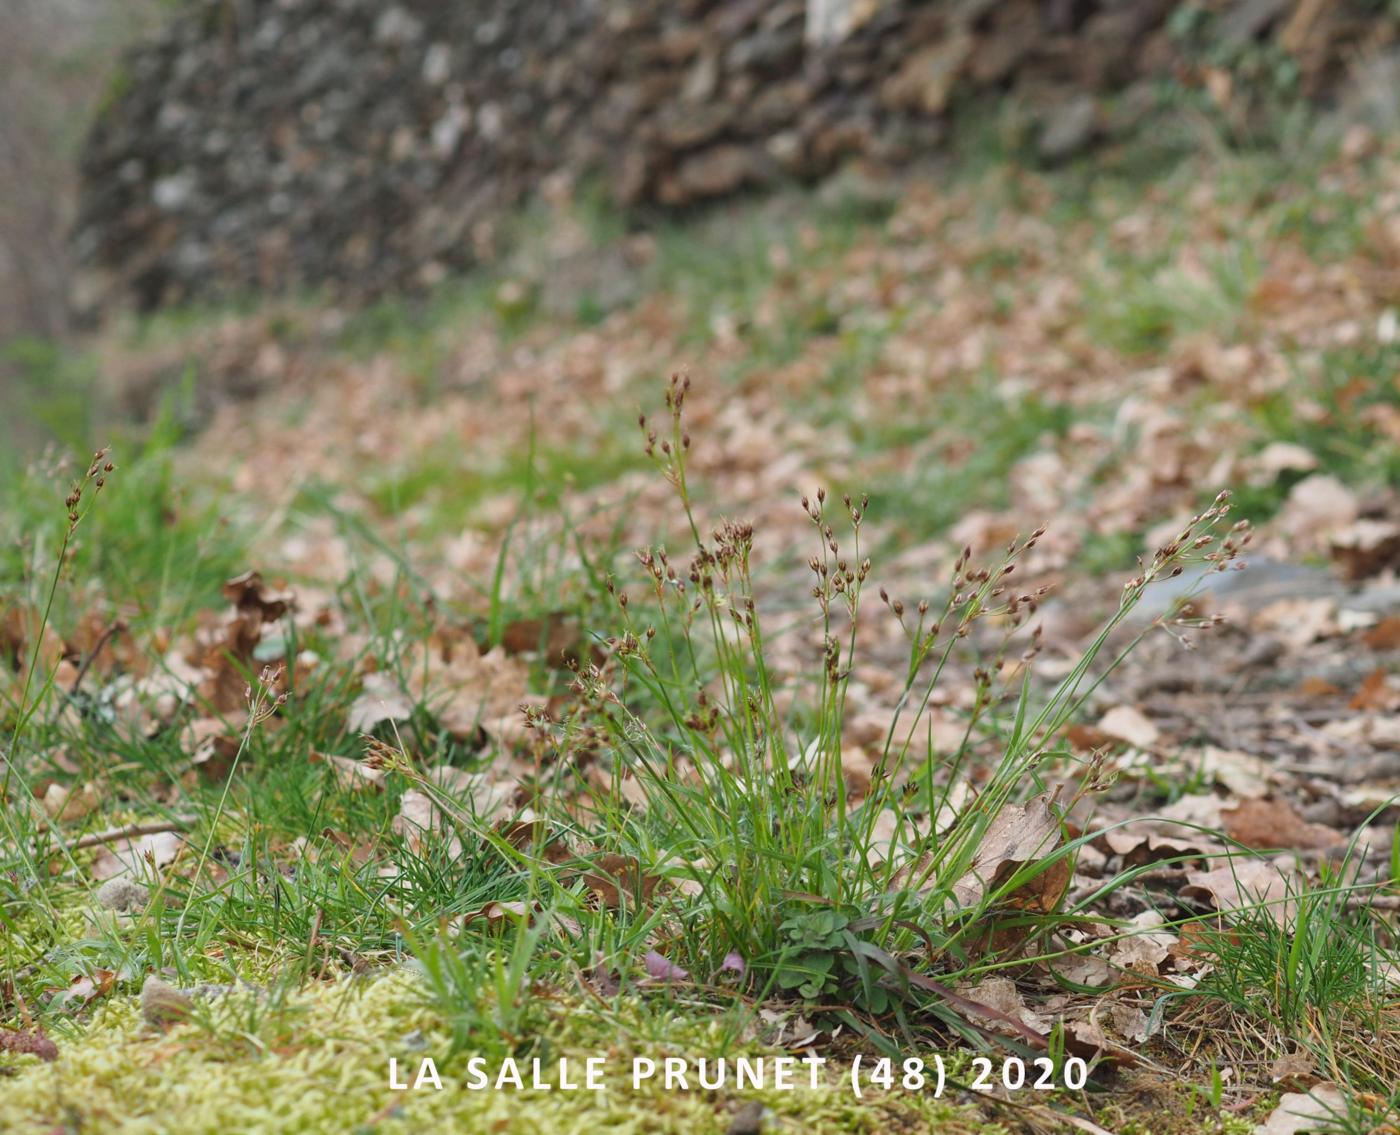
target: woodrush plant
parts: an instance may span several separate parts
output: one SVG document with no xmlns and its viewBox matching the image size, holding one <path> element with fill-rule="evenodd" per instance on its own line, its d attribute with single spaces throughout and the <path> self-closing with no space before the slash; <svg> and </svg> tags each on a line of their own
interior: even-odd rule
<svg viewBox="0 0 1400 1135">
<path fill-rule="evenodd" d="M 1208 625 L 1215 619 L 1158 617 L 1097 671 L 1094 664 L 1149 586 L 1198 562 L 1227 571 L 1249 538 L 1247 523 L 1229 524 L 1229 495 L 1222 493 L 1126 583 L 1117 609 L 1064 678 L 1044 695 L 1030 681 L 1041 633 L 1030 627 L 1019 660 L 1006 662 L 1046 592 L 1015 585 L 1015 571 L 1044 530 L 1011 544 L 989 566 L 976 565 L 970 547 L 960 553 L 942 603 L 882 598 L 905 632 L 910 650 L 897 706 L 863 799 L 854 799 L 842 764 L 848 695 L 871 566 L 861 544 L 868 500 L 843 496 L 838 506 L 823 489 L 801 502 L 819 547 L 807 562 L 821 646 L 816 672 L 806 678 L 808 697 L 792 715 L 781 709 L 769 641 L 755 593 L 753 526 L 728 520 L 704 537 L 686 469 L 692 442 L 684 417 L 690 379 L 674 376 L 665 395 L 669 421 L 657 429 L 641 418 L 645 447 L 674 491 L 694 550 L 687 561 L 658 546 L 637 552 L 648 585 L 641 601 L 610 579 L 621 632 L 607 639 L 609 660 L 581 668 L 573 687 L 582 711 L 559 725 L 536 721 L 563 757 L 586 728 L 611 752 L 611 790 L 594 800 L 601 825 L 619 848 L 667 847 L 671 857 L 658 868 L 696 896 L 672 923 L 673 948 L 695 971 L 712 972 L 716 959 L 736 953 L 746 961 L 748 986 L 760 995 L 786 988 L 822 1005 L 852 1004 L 878 1014 L 913 999 L 946 1016 L 958 1000 L 927 973 L 966 977 L 1053 928 L 1078 845 L 1064 842 L 1059 806 L 1044 797 L 1046 762 L 1067 758 L 1056 738 L 1094 690 L 1151 628 Z M 984 625 L 1003 628 L 991 656 L 974 670 L 974 699 L 961 743 L 952 753 L 937 750 L 926 723 L 935 690 Z M 1040 828 L 1037 844 L 990 866 L 978 858 L 990 836 L 1018 822 L 1017 807 Z M 973 745 L 984 736 L 999 740 L 1000 757 L 972 777 Z M 1092 760 L 1079 769 L 1076 798 L 1104 787 L 1102 764 Z"/>
<path fill-rule="evenodd" d="M 104 448 L 95 452 L 85 475 L 75 482 L 63 503 L 67 519 L 37 626 L 33 633 L 32 644 L 18 701 L 13 710 L 14 722 L 8 747 L 4 786 L 0 790 L 0 798 L 7 796 L 21 735 L 52 685 L 55 674 L 51 671 L 43 676 L 43 685 L 32 700 L 34 678 L 38 671 L 45 634 L 48 628 L 59 586 L 80 524 L 95 503 L 97 496 L 105 486 L 107 476 L 115 470 L 115 465 L 108 459 L 108 450 Z"/>
<path fill-rule="evenodd" d="M 0 853 L 10 852 L 17 863 L 23 864 L 30 879 L 38 882 L 48 839 L 54 835 L 54 829 L 42 821 L 31 806 L 10 807 L 11 799 L 22 799 L 27 806 L 34 796 L 20 766 L 20 743 L 28 726 L 54 686 L 57 665 L 41 675 L 41 686 L 35 691 L 35 679 L 40 671 L 43 646 L 61 583 L 82 521 L 87 517 L 115 467 L 105 446 L 94 453 L 85 474 L 75 482 L 63 502 L 66 521 L 37 624 L 32 630 L 32 642 L 18 699 L 11 706 L 13 723 L 5 756 L 0 763 L 0 821 L 4 838 Z M 74 855 L 59 835 L 58 842 L 71 866 Z M 40 897 L 51 917 L 56 913 L 46 897 Z M 4 917 L 3 898 L 0 894 L 0 920 Z"/>
</svg>

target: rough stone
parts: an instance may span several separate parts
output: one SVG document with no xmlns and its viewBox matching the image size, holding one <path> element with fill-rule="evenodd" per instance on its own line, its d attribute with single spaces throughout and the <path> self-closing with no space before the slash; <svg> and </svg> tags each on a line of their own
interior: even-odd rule
<svg viewBox="0 0 1400 1135">
<path fill-rule="evenodd" d="M 144 909 L 149 900 L 149 891 L 147 887 L 132 880 L 126 876 L 117 876 L 106 881 L 98 889 L 95 897 L 99 905 L 106 909 L 121 913 L 134 913 Z"/>
<path fill-rule="evenodd" d="M 1097 106 L 1093 96 L 1081 94 L 1070 98 L 1052 109 L 1045 118 L 1037 143 L 1037 151 L 1043 159 L 1049 162 L 1063 161 L 1086 149 L 1097 131 Z"/>
<path fill-rule="evenodd" d="M 1124 91 L 1151 92 L 1160 79 L 1199 71 L 1167 28 L 1186 0 L 958 0 L 713 0 L 556 3 L 552 0 L 392 0 L 186 0 L 161 30 L 127 57 L 122 90 L 94 124 L 84 150 L 82 199 L 71 245 L 82 269 L 74 292 L 89 308 L 162 305 L 243 295 L 250 289 L 324 288 L 350 302 L 420 285 L 476 263 L 503 217 L 557 175 L 576 185 L 595 175 L 622 205 L 690 206 L 787 177 L 820 182 L 852 158 L 893 166 L 926 158 L 944 141 L 958 106 L 1009 91 L 1042 112 L 1038 153 L 1055 162 L 1147 118 L 1150 106 L 1114 113 Z M 1400 40 L 1394 16 L 1377 15 L 1374 0 L 1339 0 L 1321 7 L 1253 0 L 1228 10 L 1194 4 L 1217 38 L 1222 30 L 1296 52 L 1306 91 L 1319 96 L 1350 81 Z"/>
</svg>

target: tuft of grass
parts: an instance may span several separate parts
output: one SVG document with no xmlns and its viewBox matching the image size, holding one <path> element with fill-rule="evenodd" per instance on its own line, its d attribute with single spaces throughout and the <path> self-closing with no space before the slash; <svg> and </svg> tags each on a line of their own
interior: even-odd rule
<svg viewBox="0 0 1400 1135">
<path fill-rule="evenodd" d="M 1227 342 L 1239 338 L 1248 315 L 1248 306 L 1260 276 L 1260 264 L 1250 245 L 1242 240 L 1226 250 L 1206 257 L 1203 276 L 1192 275 L 1173 265 L 1115 265 L 1111 271 L 1090 277 L 1084 285 L 1085 326 L 1095 339 L 1128 355 L 1159 355 L 1176 338 L 1208 332 Z"/>
<path fill-rule="evenodd" d="M 1008 503 L 1007 469 L 1043 445 L 1065 435 L 1074 419 L 1075 409 L 1066 403 L 1047 401 L 1033 394 L 1004 396 L 986 374 L 944 392 L 928 415 L 919 415 L 903 421 L 876 423 L 853 431 L 861 446 L 874 450 L 910 446 L 909 468 L 877 480 L 872 489 L 882 508 L 905 519 L 899 536 L 912 542 L 940 536 L 971 509 L 1002 507 Z M 995 431 L 984 428 L 988 420 L 998 423 Z"/>
<path fill-rule="evenodd" d="M 1358 881 L 1359 865 L 1353 846 L 1336 864 L 1322 863 L 1316 883 L 1287 882 L 1285 895 L 1277 903 L 1255 903 L 1227 913 L 1215 924 L 1196 924 L 1191 948 L 1211 965 L 1193 998 L 1194 1011 L 1203 1011 L 1200 998 L 1227 1007 L 1242 1051 L 1257 1059 L 1262 1052 L 1276 1057 L 1298 1049 L 1312 1054 L 1318 1067 L 1363 1095 L 1392 1086 L 1400 1072 L 1395 1057 L 1400 1029 L 1389 978 L 1399 960 L 1384 914 L 1374 906 L 1376 886 Z"/>
<path fill-rule="evenodd" d="M 1041 594 L 1020 592 L 1011 578 L 1018 560 L 1040 537 L 1039 531 L 981 567 L 964 550 L 945 600 L 911 607 L 881 595 L 907 635 L 910 653 L 899 710 L 873 763 L 863 798 L 847 783 L 846 696 L 871 565 L 861 543 L 866 500 L 803 499 L 817 551 L 809 560 L 819 654 L 792 711 L 782 709 L 754 585 L 752 527 L 729 521 L 703 536 L 686 473 L 691 440 L 683 416 L 689 381 L 676 378 L 667 392 L 668 423 L 647 431 L 647 449 L 676 493 L 689 559 L 659 547 L 638 552 L 646 583 L 640 595 L 610 581 L 620 631 L 608 638 L 612 663 L 581 667 L 574 688 L 580 710 L 559 723 L 535 716 L 562 765 L 604 740 L 609 754 L 610 789 L 594 797 L 599 846 L 661 876 L 680 882 L 691 895 L 672 922 L 638 904 L 634 921 L 663 936 L 665 957 L 693 974 L 718 974 L 727 959 L 739 958 L 746 988 L 761 998 L 783 991 L 840 1013 L 860 1032 L 879 1038 L 874 1019 L 889 1016 L 905 1034 L 916 1010 L 972 1037 L 943 984 L 988 972 L 1010 947 L 1049 942 L 1077 844 L 1067 839 L 1039 769 L 1060 754 L 1054 739 L 1100 680 L 1089 676 L 1097 655 L 1149 585 L 1202 555 L 1223 571 L 1245 539 L 1246 526 L 1229 527 L 1224 494 L 1129 582 L 1117 612 L 1065 679 L 1045 695 L 1035 693 L 1027 675 L 1039 641 L 1033 634 L 1019 647 L 1021 661 L 1008 670 L 1011 637 L 1034 614 Z M 942 753 L 924 738 L 920 722 L 952 657 L 992 620 L 1005 629 L 976 674 L 978 696 L 959 750 Z M 979 855 L 994 827 L 1023 823 L 1038 828 L 1041 846 L 1007 871 L 978 876 Z M 1001 747 L 970 803 L 961 803 L 973 737 L 981 731 L 999 737 Z M 1079 769 L 1079 794 L 1100 789 L 1096 763 Z"/>
<path fill-rule="evenodd" d="M 1252 409 L 1261 438 L 1296 443 L 1317 457 L 1320 471 L 1332 474 L 1351 486 L 1382 488 L 1400 485 L 1400 451 L 1392 435 L 1400 415 L 1400 343 L 1383 342 L 1323 351 L 1319 356 L 1293 355 L 1294 376 L 1290 386 L 1267 397 Z M 1265 520 L 1279 509 L 1300 474 L 1285 474 L 1270 485 L 1244 489 L 1242 499 L 1253 515 Z"/>
<path fill-rule="evenodd" d="M 51 503 L 60 499 L 73 467 L 71 459 L 53 450 L 6 480 L 4 517 L 0 524 L 4 550 L 0 554 L 0 587 L 8 601 L 33 605 L 40 580 L 47 579 L 62 546 L 71 571 L 100 583 L 100 602 L 134 628 L 148 629 L 178 625 L 195 610 L 216 603 L 222 581 L 244 569 L 248 534 L 237 522 L 222 514 L 205 489 L 177 468 L 175 446 L 180 430 L 171 417 L 165 416 L 123 464 L 122 476 L 105 496 L 104 507 L 86 519 L 80 538 L 64 544 L 65 516 Z M 55 625 L 66 634 L 80 615 L 90 613 L 93 596 L 81 589 L 56 595 Z"/>
</svg>

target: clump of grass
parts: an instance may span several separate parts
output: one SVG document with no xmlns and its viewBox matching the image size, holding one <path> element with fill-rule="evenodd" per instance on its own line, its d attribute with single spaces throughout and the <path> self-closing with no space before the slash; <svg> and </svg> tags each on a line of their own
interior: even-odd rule
<svg viewBox="0 0 1400 1135">
<path fill-rule="evenodd" d="M 1207 1015 L 1224 1008 L 1241 1051 L 1255 1057 L 1264 1052 L 1275 1058 L 1297 1048 L 1310 1053 L 1326 1074 L 1368 1091 L 1394 1082 L 1400 1068 L 1395 1059 L 1400 1028 L 1386 974 L 1397 963 L 1391 932 L 1375 904 L 1376 888 L 1358 880 L 1360 866 L 1352 846 L 1337 864 L 1322 863 L 1315 883 L 1286 882 L 1286 892 L 1279 902 L 1250 904 L 1193 927 L 1192 950 L 1209 965 L 1192 1001 L 1192 1013 Z"/>
<path fill-rule="evenodd" d="M 1109 277 L 1088 279 L 1084 289 L 1086 327 L 1096 339 L 1128 355 L 1151 355 L 1164 351 L 1177 337 L 1208 332 L 1226 340 L 1237 339 L 1248 314 L 1248 304 L 1262 270 L 1257 257 L 1245 243 L 1236 248 L 1205 258 L 1203 275 L 1198 279 L 1169 264 L 1153 269 L 1125 263 Z"/>
<path fill-rule="evenodd" d="M 1149 586 L 1199 560 L 1226 571 L 1249 536 L 1246 523 L 1231 525 L 1223 493 L 1127 583 L 1117 611 L 1068 675 L 1045 695 L 1029 679 L 1040 635 L 1030 625 L 1044 591 L 1017 587 L 1015 570 L 1042 533 L 1014 542 L 983 566 L 964 548 L 944 599 L 911 604 L 881 594 L 908 639 L 909 654 L 898 706 L 862 797 L 852 792 L 845 767 L 847 699 L 872 570 L 861 536 L 869 501 L 819 491 L 802 502 L 817 548 L 808 561 L 818 655 L 795 709 L 785 709 L 754 582 L 754 529 L 730 520 L 703 534 L 686 468 L 692 440 L 684 420 L 689 379 L 674 378 L 667 392 L 668 421 L 655 429 L 643 418 L 646 448 L 675 492 L 692 551 L 686 560 L 659 546 L 637 553 L 646 583 L 641 595 L 609 581 L 619 623 L 607 663 L 581 668 L 574 686 L 581 714 L 545 729 L 561 757 L 579 756 L 585 728 L 590 752 L 610 752 L 611 791 L 595 799 L 601 842 L 647 860 L 694 895 L 673 917 L 651 922 L 669 956 L 694 973 L 718 972 L 723 958 L 741 958 L 746 988 L 758 995 L 796 994 L 814 1005 L 892 1017 L 904 1027 L 914 1006 L 963 1028 L 944 982 L 976 975 L 1012 950 L 1052 935 L 1078 844 L 1065 837 L 1061 804 L 1048 796 L 1044 769 L 1063 755 L 1055 738 L 1103 677 L 1093 667 L 1105 644 Z M 922 727 L 939 683 L 962 652 L 998 623 L 1001 627 L 974 677 L 975 696 L 963 744 L 954 752 L 939 752 Z M 987 866 L 983 849 L 1009 829 L 1039 832 L 1026 853 Z M 990 767 L 970 768 L 976 736 L 999 735 L 1001 746 Z M 1091 761 L 1073 774 L 1079 795 L 1102 788 L 1099 766 Z"/>
<path fill-rule="evenodd" d="M 1063 438 L 1073 420 L 1073 409 L 1066 403 L 1047 401 L 1033 395 L 1002 397 L 996 389 L 992 374 L 984 373 L 940 398 L 930 414 L 860 427 L 853 432 L 862 445 L 874 451 L 911 444 L 917 457 L 908 471 L 884 477 L 876 485 L 878 499 L 902 517 L 901 532 L 909 540 L 929 539 L 943 534 L 972 508 L 1003 508 L 1010 493 L 1003 473 L 1048 440 Z M 991 419 L 999 422 L 996 431 L 985 431 L 982 424 Z"/>
<path fill-rule="evenodd" d="M 9 924 L 6 908 L 26 906 L 19 897 L 22 889 L 39 889 L 39 902 L 51 918 L 56 916 L 55 906 L 42 892 L 43 845 L 51 833 L 32 802 L 33 793 L 21 765 L 21 740 L 55 685 L 58 664 L 44 667 L 44 647 L 59 590 L 81 522 L 87 517 L 115 467 L 105 447 L 93 453 L 86 473 L 75 481 L 63 502 L 65 523 L 45 593 L 35 606 L 35 616 L 27 631 L 28 658 L 23 661 L 23 679 L 16 695 L 7 690 L 3 706 L 9 712 L 10 734 L 0 769 L 0 832 L 5 840 L 0 845 L 0 863 L 22 868 L 24 884 L 0 888 L 0 924 Z M 70 864 L 73 854 L 65 848 Z"/>
<path fill-rule="evenodd" d="M 1400 453 L 1387 432 L 1388 424 L 1400 411 L 1400 389 L 1393 380 L 1400 363 L 1400 344 L 1389 342 L 1326 350 L 1315 358 L 1294 357 L 1292 361 L 1293 381 L 1285 388 L 1260 400 L 1251 410 L 1262 438 L 1296 443 L 1317 457 L 1320 470 L 1335 475 L 1348 484 L 1364 487 L 1400 484 Z M 1247 490 L 1246 501 L 1253 515 L 1268 518 L 1281 506 L 1292 486 L 1305 474 L 1295 473 L 1281 476 L 1272 483 Z"/>
<path fill-rule="evenodd" d="M 8 749 L 4 783 L 0 790 L 0 798 L 7 796 L 21 735 L 53 682 L 55 674 L 52 670 L 42 676 L 40 689 L 36 691 L 33 683 L 39 671 L 44 638 L 49 626 L 60 584 L 80 524 L 92 507 L 116 465 L 108 459 L 108 450 L 104 448 L 94 453 L 86 473 L 76 481 L 63 502 L 66 522 L 37 621 L 29 636 L 30 656 L 24 668 L 24 680 L 16 703 L 13 707 L 13 725 Z"/>
</svg>

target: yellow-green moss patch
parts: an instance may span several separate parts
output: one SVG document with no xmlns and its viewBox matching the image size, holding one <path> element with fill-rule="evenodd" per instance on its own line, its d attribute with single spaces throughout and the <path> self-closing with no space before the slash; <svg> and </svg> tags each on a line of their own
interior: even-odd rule
<svg viewBox="0 0 1400 1135">
<path fill-rule="evenodd" d="M 718 1030 L 684 1017 L 646 1023 L 647 1042 L 617 1031 L 618 1019 L 632 1011 L 623 1003 L 616 1014 L 585 1014 L 566 1002 L 550 1013 L 547 1040 L 551 1063 L 561 1055 L 606 1057 L 609 1070 L 604 1091 L 467 1090 L 469 1050 L 451 1055 L 445 1023 L 426 1003 L 416 974 L 405 970 L 372 980 L 345 979 L 309 989 L 274 1007 L 237 994 L 162 1035 L 142 1024 L 134 998 L 124 997 L 101 1006 L 85 1029 L 59 1042 L 60 1056 L 52 1065 L 21 1057 L 0 1084 L 0 1130 L 36 1134 L 65 1124 L 72 1129 L 120 1133 L 333 1132 L 395 1133 L 400 1132 L 725 1132 L 738 1107 L 755 1100 L 772 1110 L 780 1128 L 816 1132 L 996 1132 L 975 1111 L 908 1094 L 855 1099 L 839 1074 L 828 1074 L 818 1086 L 788 1090 L 664 1090 L 658 1078 L 634 1091 L 627 1071 L 633 1055 L 717 1055 Z M 398 1058 L 402 1077 L 410 1083 L 422 1057 L 433 1057 L 443 1090 L 391 1091 L 388 1073 L 389 1057 Z"/>
</svg>

